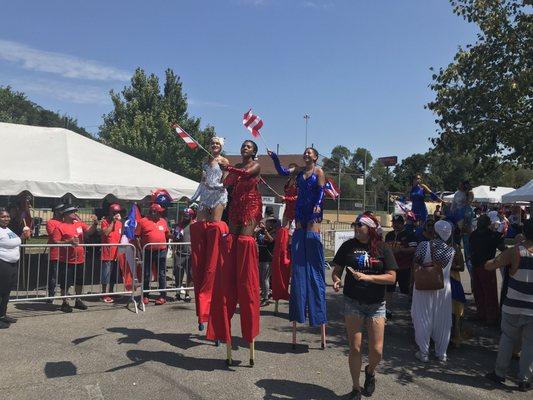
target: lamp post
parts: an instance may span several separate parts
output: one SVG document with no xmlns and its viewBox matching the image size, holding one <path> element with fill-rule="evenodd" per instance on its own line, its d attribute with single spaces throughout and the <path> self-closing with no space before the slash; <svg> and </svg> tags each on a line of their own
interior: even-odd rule
<svg viewBox="0 0 533 400">
<path fill-rule="evenodd" d="M 306 114 L 302 117 L 305 119 L 305 146 L 307 149 L 308 137 L 308 120 L 311 118 L 310 115 Z"/>
</svg>

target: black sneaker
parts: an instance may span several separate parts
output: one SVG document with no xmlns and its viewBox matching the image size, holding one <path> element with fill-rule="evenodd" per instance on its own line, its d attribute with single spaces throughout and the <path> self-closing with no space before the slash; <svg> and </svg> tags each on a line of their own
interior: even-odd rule
<svg viewBox="0 0 533 400">
<path fill-rule="evenodd" d="M 263 299 L 260 304 L 260 307 L 264 307 L 269 305 L 270 303 L 271 302 L 267 299 Z"/>
<path fill-rule="evenodd" d="M 0 321 L 7 323 L 12 324 L 17 322 L 17 319 L 6 315 L 2 317 L 0 317 Z"/>
<path fill-rule="evenodd" d="M 518 383 L 518 390 L 522 392 L 526 392 L 530 390 L 531 388 L 531 383 L 526 381 L 522 381 Z"/>
<path fill-rule="evenodd" d="M 361 391 L 359 390 L 353 389 L 349 394 L 347 398 L 349 399 L 347 400 L 361 400 Z"/>
<path fill-rule="evenodd" d="M 88 307 L 86 305 L 82 300 L 78 299 L 75 302 L 75 308 L 81 310 L 87 310 Z"/>
<path fill-rule="evenodd" d="M 493 371 L 491 372 L 486 374 L 485 377 L 486 378 L 498 384 L 502 384 L 505 382 L 505 378 L 499 376 Z"/>
<path fill-rule="evenodd" d="M 365 368 L 365 380 L 363 390 L 363 394 L 366 396 L 372 396 L 375 390 L 375 382 L 376 384 L 375 374 L 369 374 L 368 371 L 368 364 Z"/>
<path fill-rule="evenodd" d="M 73 310 L 71 306 L 66 302 L 63 302 L 60 308 L 61 311 L 65 313 L 71 313 Z"/>
<path fill-rule="evenodd" d="M 185 293 L 184 302 L 189 303 L 191 302 L 191 296 L 187 293 L 186 295 Z"/>
<path fill-rule="evenodd" d="M 10 327 L 10 323 L 6 322 L 0 321 L 0 329 L 8 329 Z"/>
</svg>

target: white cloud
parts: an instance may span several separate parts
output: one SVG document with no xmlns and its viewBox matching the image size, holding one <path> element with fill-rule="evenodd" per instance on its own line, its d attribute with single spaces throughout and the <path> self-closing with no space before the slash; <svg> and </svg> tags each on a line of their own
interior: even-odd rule
<svg viewBox="0 0 533 400">
<path fill-rule="evenodd" d="M 31 80 L 15 78 L 8 80 L 7 84 L 11 86 L 16 91 L 21 91 L 27 94 L 38 94 L 45 95 L 58 100 L 81 104 L 89 104 L 110 105 L 110 97 L 107 89 L 91 85 L 83 85 L 66 83 L 47 79 L 37 79 Z"/>
<path fill-rule="evenodd" d="M 217 102 L 205 101 L 192 99 L 188 99 L 188 104 L 192 106 L 201 107 L 225 108 L 229 108 L 229 105 Z"/>
<path fill-rule="evenodd" d="M 60 75 L 67 78 L 74 78 L 105 81 L 126 81 L 130 79 L 131 73 L 127 71 L 104 65 L 92 60 L 87 60 L 66 54 L 43 51 L 15 42 L 0 39 L 0 58 L 9 62 L 21 64 L 24 69 L 50 73 Z"/>
<path fill-rule="evenodd" d="M 332 7 L 333 5 L 332 3 L 323 1 L 305 1 L 301 3 L 302 7 L 306 8 L 319 9 L 328 9 Z"/>
</svg>

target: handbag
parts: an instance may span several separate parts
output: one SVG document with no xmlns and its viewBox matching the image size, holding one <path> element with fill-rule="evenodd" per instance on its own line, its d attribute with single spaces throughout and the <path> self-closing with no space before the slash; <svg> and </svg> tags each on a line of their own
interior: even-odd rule
<svg viewBox="0 0 533 400">
<path fill-rule="evenodd" d="M 420 291 L 439 290 L 444 288 L 444 283 L 443 268 L 441 264 L 434 259 L 434 246 L 432 242 L 429 242 L 431 258 L 431 263 L 423 265 L 415 264 L 414 276 L 415 288 Z"/>
</svg>

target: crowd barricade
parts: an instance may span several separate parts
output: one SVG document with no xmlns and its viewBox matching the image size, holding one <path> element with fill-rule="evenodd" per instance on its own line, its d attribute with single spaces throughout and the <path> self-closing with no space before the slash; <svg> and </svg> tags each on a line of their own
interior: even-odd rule
<svg viewBox="0 0 533 400">
<path fill-rule="evenodd" d="M 128 306 L 133 303 L 136 314 L 138 309 L 135 294 L 139 287 L 139 278 L 136 272 L 137 259 L 136 248 L 131 244 L 80 244 L 76 246 L 65 244 L 21 244 L 21 255 L 18 265 L 16 287 L 12 290 L 10 302 L 30 302 L 74 298 L 85 298 L 109 296 L 128 296 Z M 113 292 L 102 290 L 102 267 L 105 262 L 100 259 L 103 247 L 117 247 L 116 273 L 111 269 L 109 282 L 113 282 L 115 287 Z M 76 251 L 76 247 L 83 249 L 85 262 L 79 268 L 51 259 L 51 253 L 55 249 L 59 252 L 66 252 L 67 260 L 70 253 Z M 69 281 L 74 283 L 65 294 L 61 295 L 60 286 L 68 286 Z M 82 290 L 81 294 L 75 294 L 75 283 L 81 284 Z"/>
<path fill-rule="evenodd" d="M 140 256 L 141 260 L 140 267 L 137 271 L 137 275 L 139 279 L 143 297 L 151 293 L 164 293 L 173 292 L 190 291 L 194 289 L 192 286 L 188 287 L 182 285 L 184 274 L 192 274 L 191 253 L 191 242 L 162 242 L 160 243 L 148 243 L 143 246 Z M 165 282 L 164 288 L 160 288 L 161 281 Z M 145 310 L 142 300 L 140 304 L 142 310 Z M 150 267 L 150 273 L 145 273 L 148 266 Z M 165 272 L 160 276 L 160 267 Z M 168 281 L 174 282 L 169 286 L 167 285 Z M 145 278 L 149 278 L 147 283 Z M 157 284 L 157 289 L 153 286 Z"/>
</svg>

